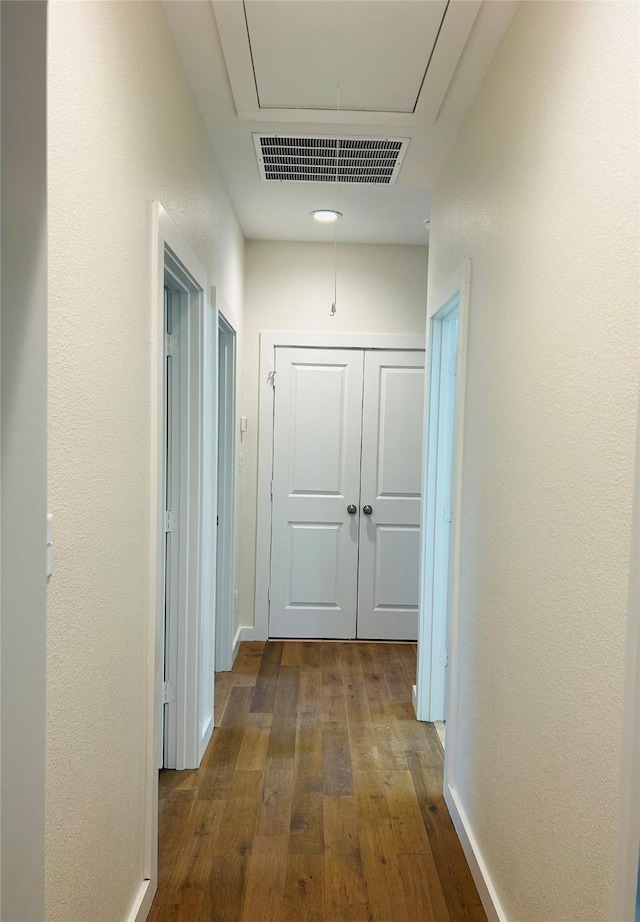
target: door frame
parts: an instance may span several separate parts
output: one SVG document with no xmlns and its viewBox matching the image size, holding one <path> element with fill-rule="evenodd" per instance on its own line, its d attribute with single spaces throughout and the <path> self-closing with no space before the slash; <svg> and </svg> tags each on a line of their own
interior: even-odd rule
<svg viewBox="0 0 640 922">
<path fill-rule="evenodd" d="M 442 351 L 449 335 L 446 325 L 454 313 L 459 316 L 459 290 L 429 319 L 429 341 L 428 384 L 425 380 L 425 392 L 430 402 L 425 414 L 427 422 L 424 458 L 426 466 L 426 480 L 423 498 L 423 518 L 424 526 L 422 540 L 420 594 L 420 609 L 426 622 L 422 640 L 421 663 L 429 662 L 429 676 L 425 697 L 420 703 L 426 709 L 424 719 L 434 722 L 444 720 L 445 714 L 447 664 L 443 655 L 447 650 L 452 581 L 452 540 L 453 527 L 445 527 L 442 491 L 443 483 L 453 506 L 456 447 L 456 419 L 457 375 L 446 380 L 449 390 L 445 392 L 442 386 Z M 448 432 L 453 432 L 450 445 L 442 436 Z"/>
<path fill-rule="evenodd" d="M 242 627 L 240 640 L 268 640 L 269 609 L 268 594 L 270 580 L 271 538 L 271 485 L 273 462 L 273 440 L 275 349 L 279 347 L 358 349 L 403 351 L 425 349 L 425 336 L 421 334 L 416 335 L 339 333 L 321 332 L 262 331 L 259 338 L 259 385 L 257 491 L 255 606 L 255 619 L 253 627 Z"/>
<path fill-rule="evenodd" d="M 177 520 L 180 543 L 177 573 L 179 603 L 171 653 L 176 665 L 174 728 L 166 755 L 165 767 L 179 770 L 198 767 L 213 729 L 213 674 L 214 616 L 215 556 L 211 557 L 215 544 L 215 473 L 213 462 L 216 452 L 216 399 L 206 400 L 217 391 L 217 331 L 210 326 L 216 310 L 207 297 L 206 273 L 179 234 L 174 224 L 171 238 L 165 237 L 163 252 L 163 286 L 169 278 L 179 297 L 180 326 L 178 347 L 180 358 L 180 421 L 178 441 L 179 485 L 180 496 Z M 166 535 L 164 519 L 166 462 L 164 436 L 166 359 L 163 322 L 162 351 L 162 495 L 157 533 L 164 546 Z M 163 551 L 159 569 L 162 573 L 162 598 L 158 599 L 160 646 L 164 649 L 166 555 Z"/>
<path fill-rule="evenodd" d="M 184 696 L 178 696 L 180 664 L 179 652 L 184 643 L 180 612 L 187 609 L 189 598 L 189 578 L 184 578 L 193 562 L 188 556 L 189 500 L 188 488 L 189 482 L 188 460 L 190 447 L 189 410 L 189 379 L 190 367 L 188 317 L 189 310 L 189 281 L 179 265 L 167 266 L 168 254 L 165 253 L 164 287 L 165 291 L 165 336 L 171 331 L 175 345 L 171 352 L 171 377 L 169 381 L 167 348 L 165 354 L 163 389 L 163 443 L 166 447 L 163 464 L 165 491 L 164 508 L 171 510 L 178 525 L 168 545 L 166 527 L 163 571 L 165 576 L 164 613 L 162 628 L 163 658 L 163 679 L 172 685 L 176 693 L 164 701 L 164 707 L 160 710 L 162 750 L 159 754 L 159 767 L 176 768 L 179 712 Z M 169 436 L 168 416 L 170 412 L 173 425 Z M 171 584 L 173 598 L 169 599 L 167 581 Z M 171 482 L 172 501 L 170 505 L 167 493 Z"/>
<path fill-rule="evenodd" d="M 621 764 L 621 787 L 616 890 L 615 894 L 614 915 L 616 919 L 634 920 L 640 872 L 640 738 L 640 403 L 636 444 L 636 464 L 632 527 L 627 624 L 627 634 Z"/>
<path fill-rule="evenodd" d="M 47 210 L 47 2 L 32 2 L 0 5 L 1 56 L 1 194 L 0 327 L 1 403 L 0 502 L 3 510 L 0 534 L 1 758 L 0 812 L 2 833 L 0 870 L 1 884 L 0 915 L 2 919 L 44 919 L 45 913 L 45 776 L 47 636 L 47 351 L 48 347 Z M 67 528 L 72 518 L 63 504 L 53 508 Z"/>
<path fill-rule="evenodd" d="M 215 665 L 216 671 L 229 671 L 233 664 L 234 638 L 234 620 L 236 608 L 235 568 L 236 512 L 236 458 L 237 424 L 237 331 L 229 320 L 230 310 L 219 298 L 217 321 L 219 365 L 218 372 L 218 517 L 217 539 L 216 632 L 216 650 Z M 223 343 L 225 347 L 224 353 L 219 349 Z"/>
<path fill-rule="evenodd" d="M 449 656 L 447 742 L 445 753 L 445 770 L 444 789 L 448 789 L 455 745 L 457 644 L 462 504 L 462 487 L 464 427 L 469 309 L 469 294 L 471 263 L 469 259 L 453 275 L 435 297 L 427 319 L 427 335 L 430 341 L 434 331 L 433 320 L 455 299 L 458 303 L 458 342 L 452 484 L 453 528 L 449 561 L 449 635 L 450 639 Z M 425 379 L 426 392 L 423 467 L 423 519 L 425 526 L 421 535 L 421 592 L 415 708 L 417 719 L 425 721 L 431 720 L 432 661 L 434 621 L 433 595 L 429 591 L 438 551 L 435 539 L 433 500 L 435 496 L 436 484 L 434 432 L 431 427 L 431 372 L 432 342 L 428 341 L 429 369 Z"/>
<path fill-rule="evenodd" d="M 211 684 L 213 688 L 213 641 L 206 651 L 200 639 L 206 635 L 206 620 L 211 618 L 213 639 L 213 618 L 215 595 L 215 531 L 216 471 L 214 463 L 216 422 L 215 405 L 208 407 L 204 397 L 217 391 L 217 342 L 215 304 L 209 296 L 207 274 L 178 229 L 160 203 L 153 202 L 151 218 L 150 411 L 150 502 L 149 593 L 147 691 L 147 738 L 143 878 L 132 918 L 141 922 L 147 916 L 157 886 L 158 812 L 158 766 L 162 743 L 162 688 L 163 684 L 165 575 L 164 571 L 165 513 L 164 385 L 165 365 L 164 303 L 165 254 L 169 253 L 190 281 L 191 295 L 188 310 L 189 357 L 191 361 L 190 396 L 190 428 L 195 431 L 189 462 L 188 531 L 197 543 L 196 564 L 189 569 L 191 598 L 197 598 L 197 604 L 188 608 L 181 652 L 183 705 L 180 709 L 182 725 L 178 768 L 197 767 L 213 730 L 213 692 L 210 702 L 202 700 L 200 678 L 209 657 L 211 661 Z M 202 514 L 206 501 L 212 514 Z"/>
</svg>

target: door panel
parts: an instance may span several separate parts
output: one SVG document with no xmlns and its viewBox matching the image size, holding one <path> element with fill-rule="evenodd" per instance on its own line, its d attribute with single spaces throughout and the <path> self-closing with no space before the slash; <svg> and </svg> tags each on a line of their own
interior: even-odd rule
<svg viewBox="0 0 640 922">
<path fill-rule="evenodd" d="M 421 484 L 422 416 L 414 416 L 415 412 L 422 414 L 424 383 L 424 364 L 418 367 L 389 367 L 382 365 L 377 369 L 379 376 L 376 382 L 371 374 L 370 387 L 377 389 L 371 396 L 372 401 L 379 400 L 377 425 L 378 429 L 377 438 L 371 433 L 373 443 L 377 448 L 377 476 L 376 495 L 384 498 L 401 497 L 420 498 Z M 378 359 L 388 360 L 377 353 L 367 353 L 369 366 Z M 370 407 L 370 423 L 375 426 L 375 407 Z M 409 361 L 414 362 L 413 353 L 408 353 Z"/>
<path fill-rule="evenodd" d="M 338 608 L 338 559 L 340 543 L 340 526 L 336 524 L 289 523 L 290 529 L 290 558 L 291 562 L 289 600 L 291 604 L 299 606 L 315 605 L 319 607 Z"/>
<path fill-rule="evenodd" d="M 356 628 L 358 537 L 358 515 L 348 515 L 347 504 L 359 505 L 363 351 L 276 348 L 275 387 L 270 614 L 270 637 L 353 638 Z"/>
<path fill-rule="evenodd" d="M 164 707 L 163 750 L 163 768 L 176 768 L 178 717 L 175 693 L 178 679 L 180 604 L 180 578 L 181 556 L 184 551 L 180 544 L 180 535 L 177 525 L 180 518 L 180 498 L 184 483 L 181 473 L 181 457 L 180 448 L 181 428 L 185 423 L 181 413 L 181 390 L 184 371 L 181 367 L 179 343 L 180 325 L 180 294 L 165 288 L 165 333 L 173 337 L 174 346 L 165 360 L 165 510 L 172 510 L 175 523 L 172 529 L 165 532 L 165 625 L 164 648 L 164 680 L 173 691 Z"/>
<path fill-rule="evenodd" d="M 291 454 L 289 491 L 291 495 L 306 495 L 341 496 L 343 492 L 343 479 L 346 473 L 342 463 L 345 438 L 348 434 L 344 422 L 344 402 L 347 366 L 341 365 L 314 365 L 292 362 L 288 369 L 292 387 L 290 445 Z"/>
<path fill-rule="evenodd" d="M 365 355 L 361 483 L 361 508 L 370 504 L 373 514 L 360 516 L 360 552 L 357 637 L 367 639 L 415 640 L 417 636 L 418 614 L 421 470 L 424 386 L 424 353 L 368 351 Z"/>
<path fill-rule="evenodd" d="M 419 526 L 388 526 L 382 525 L 376 529 L 376 552 L 374 598 L 374 608 L 378 610 L 404 608 L 411 609 L 415 608 L 415 580 L 406 578 L 406 571 L 413 573 L 419 566 Z M 403 561 L 403 567 L 396 566 L 399 560 Z"/>
</svg>

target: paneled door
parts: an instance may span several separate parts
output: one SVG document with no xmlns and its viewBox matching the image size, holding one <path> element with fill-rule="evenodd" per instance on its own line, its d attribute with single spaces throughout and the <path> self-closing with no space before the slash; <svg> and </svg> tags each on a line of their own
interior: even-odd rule
<svg viewBox="0 0 640 922">
<path fill-rule="evenodd" d="M 275 363 L 274 444 L 272 491 L 272 532 L 269 636 L 274 637 L 416 639 L 419 561 L 419 523 L 424 353 L 350 349 L 278 348 Z"/>
<path fill-rule="evenodd" d="M 421 482 L 424 383 L 424 352 L 367 351 L 365 355 L 359 553 L 359 579 L 357 637 L 364 639 L 417 640 L 418 620 Z"/>
<path fill-rule="evenodd" d="M 356 629 L 358 542 L 363 372 L 364 353 L 360 350 L 330 350 L 307 348 L 277 348 L 275 366 L 275 387 L 270 610 L 270 637 L 354 638 Z"/>
</svg>

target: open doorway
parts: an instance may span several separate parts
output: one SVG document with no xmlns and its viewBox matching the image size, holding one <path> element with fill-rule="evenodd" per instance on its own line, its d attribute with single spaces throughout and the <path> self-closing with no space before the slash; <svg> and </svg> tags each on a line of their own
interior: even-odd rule
<svg viewBox="0 0 640 922">
<path fill-rule="evenodd" d="M 455 629 L 457 598 L 457 556 L 460 510 L 462 437 L 469 267 L 467 265 L 453 277 L 435 300 L 435 309 L 428 320 L 429 360 L 426 439 L 423 478 L 423 522 L 420 623 L 417 683 L 415 705 L 417 719 L 435 722 L 442 744 L 445 745 L 445 725 L 452 710 L 451 698 L 455 690 L 450 672 L 455 658 Z"/>
<path fill-rule="evenodd" d="M 217 522 L 216 639 L 216 671 L 229 671 L 233 666 L 234 624 L 236 605 L 235 576 L 235 552 L 236 460 L 236 332 L 218 304 L 218 445 Z"/>
<path fill-rule="evenodd" d="M 164 550 L 164 606 L 161 639 L 163 647 L 162 678 L 162 767 L 176 769 L 197 767 L 212 731 L 213 683 L 213 610 L 208 597 L 215 581 L 210 556 L 215 537 L 210 520 L 215 513 L 215 494 L 205 474 L 205 468 L 210 468 L 214 452 L 206 449 L 215 432 L 215 409 L 205 406 L 205 345 L 205 314 L 204 291 L 188 267 L 167 245 L 164 251 L 164 410 L 163 414 Z M 215 350 L 207 350 L 209 362 L 216 359 Z"/>
<path fill-rule="evenodd" d="M 154 202 L 152 219 L 151 298 L 151 355 L 150 394 L 151 410 L 150 577 L 147 772 L 145 807 L 144 876 L 141 886 L 135 918 L 146 918 L 157 883 L 158 768 L 198 768 L 214 727 L 214 710 L 217 463 L 217 321 L 215 309 L 208 296 L 208 276 L 184 238 L 160 204 Z"/>
<path fill-rule="evenodd" d="M 450 582 L 453 523 L 452 481 L 453 475 L 459 311 L 459 294 L 457 293 L 431 320 L 431 347 L 429 437 L 433 465 L 430 502 L 432 514 L 428 525 L 433 529 L 433 574 L 431 586 L 432 620 L 431 667 L 431 719 L 435 724 L 444 746 L 448 699 L 447 682 L 448 671 L 451 588 Z"/>
</svg>

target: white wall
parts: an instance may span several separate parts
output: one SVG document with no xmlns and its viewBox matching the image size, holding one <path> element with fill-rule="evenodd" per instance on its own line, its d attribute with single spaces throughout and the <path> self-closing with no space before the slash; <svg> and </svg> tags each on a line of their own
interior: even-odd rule
<svg viewBox="0 0 640 922">
<path fill-rule="evenodd" d="M 0 10 L 2 37 L 2 88 L 1 335 L 1 492 L 2 498 L 1 565 L 1 737 L 0 842 L 2 885 L 0 917 L 8 922 L 41 922 L 44 918 L 44 801 L 46 590 L 46 375 L 47 359 L 46 128 L 46 3 L 2 3 Z"/>
<path fill-rule="evenodd" d="M 469 256 L 472 264 L 463 490 L 456 756 L 451 779 L 507 917 L 512 922 L 612 922 L 619 801 L 623 677 L 639 370 L 638 243 L 638 6 L 631 4 L 533 2 L 521 6 L 476 99 L 433 193 L 429 269 L 429 310 L 437 308 L 435 292 Z"/>
<path fill-rule="evenodd" d="M 240 323 L 243 280 L 243 239 L 210 150 L 209 140 L 185 79 L 160 3 L 49 3 L 50 364 L 49 484 L 56 539 L 55 567 L 48 598 L 48 683 L 46 908 L 48 922 L 116 922 L 127 918 L 142 879 L 147 663 L 150 427 L 149 406 L 151 202 L 158 199 L 175 221 Z"/>
<path fill-rule="evenodd" d="M 334 249 L 332 244 L 247 241 L 246 255 L 242 414 L 248 418 L 248 428 L 241 445 L 243 461 L 239 526 L 239 625 L 251 627 L 254 623 L 258 406 L 259 335 L 263 331 L 282 331 L 423 334 L 425 325 L 427 248 L 418 246 L 338 245 L 338 295 L 336 316 L 329 316 L 334 289 Z"/>
</svg>

